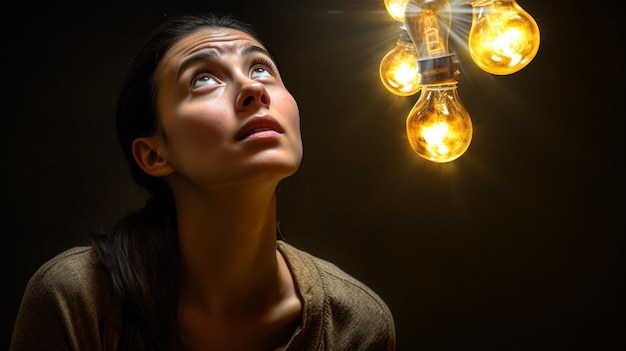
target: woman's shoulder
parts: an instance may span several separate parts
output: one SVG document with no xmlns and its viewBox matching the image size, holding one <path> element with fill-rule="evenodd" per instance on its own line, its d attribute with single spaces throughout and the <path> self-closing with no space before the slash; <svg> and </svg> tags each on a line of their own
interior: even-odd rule
<svg viewBox="0 0 626 351">
<path fill-rule="evenodd" d="M 91 246 L 76 246 L 59 253 L 47 261 L 38 268 L 31 279 L 48 280 L 59 280 L 72 279 L 90 273 L 98 266 L 95 252 Z"/>
<path fill-rule="evenodd" d="M 59 253 L 45 262 L 38 270 L 37 273 L 46 274 L 50 270 L 58 269 L 59 267 L 63 267 L 81 265 L 93 259 L 93 248 L 90 246 L 75 246 Z"/>
<path fill-rule="evenodd" d="M 66 250 L 58 254 L 41 265 L 29 280 L 28 289 L 32 292 L 48 293 L 53 292 L 57 295 L 84 295 L 91 294 L 96 290 L 100 290 L 104 287 L 108 287 L 110 280 L 108 273 L 104 267 L 100 262 L 94 250 L 91 246 L 77 246 Z"/>
<path fill-rule="evenodd" d="M 328 324 L 322 328 L 326 334 L 326 342 L 331 343 L 337 342 L 332 349 L 351 349 L 358 346 L 364 349 L 393 350 L 395 346 L 395 328 L 392 314 L 385 302 L 373 289 L 332 263 L 283 242 L 279 242 L 279 249 L 286 258 L 304 302 L 307 317 L 321 317 Z M 316 325 L 314 321 L 308 320 L 309 324 Z M 349 324 L 350 330 L 345 329 Z M 346 332 L 352 336 L 345 336 Z"/>
<path fill-rule="evenodd" d="M 318 257 L 284 242 L 279 242 L 279 248 L 283 254 L 286 254 L 288 263 L 292 269 L 292 273 L 297 274 L 297 278 L 305 278 L 314 283 L 323 283 L 328 294 L 338 294 L 340 298 L 344 292 L 353 297 L 354 294 L 363 295 L 365 299 L 384 304 L 379 296 L 368 286 L 330 261 Z"/>
<path fill-rule="evenodd" d="M 40 266 L 38 270 L 31 276 L 22 299 L 14 327 L 11 350 L 21 350 L 40 349 L 44 344 L 54 349 L 64 349 L 71 345 L 72 349 L 82 349 L 99 350 L 102 343 L 101 336 L 116 320 L 116 307 L 120 304 L 115 294 L 110 276 L 104 266 L 100 264 L 95 251 L 88 245 L 69 249 L 58 254 Z"/>
</svg>

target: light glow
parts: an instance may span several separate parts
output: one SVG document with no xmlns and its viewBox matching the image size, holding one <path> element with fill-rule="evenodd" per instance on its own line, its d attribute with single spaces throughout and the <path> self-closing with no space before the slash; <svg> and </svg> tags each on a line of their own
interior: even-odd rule
<svg viewBox="0 0 626 351">
<path fill-rule="evenodd" d="M 407 119 L 407 135 L 412 149 L 420 156 L 433 162 L 442 163 L 453 161 L 465 153 L 471 142 L 473 129 L 469 114 L 459 99 L 456 83 L 437 86 L 423 86 L 420 97 L 411 111 Z"/>
<path fill-rule="evenodd" d="M 379 69 L 380 77 L 384 86 L 392 93 L 399 96 L 407 96 L 415 94 L 420 90 L 420 76 L 417 65 L 417 54 L 412 42 L 407 37 L 405 40 L 403 35 L 397 41 L 396 46 L 383 57 Z"/>
<path fill-rule="evenodd" d="M 403 22 L 413 47 L 398 40 L 398 45 L 384 57 L 379 68 L 380 78 L 387 89 L 398 96 L 409 95 L 421 90 L 421 94 L 406 119 L 406 130 L 409 142 L 413 150 L 420 156 L 431 161 L 441 163 L 453 161 L 466 152 L 472 140 L 473 128 L 469 114 L 459 99 L 457 88 L 459 70 L 456 54 L 449 54 L 448 41 L 452 25 L 452 12 L 449 0 L 384 0 L 386 8 L 394 20 Z M 525 67 L 536 55 L 539 45 L 539 29 L 534 19 L 513 0 L 458 0 L 453 2 L 457 5 L 462 2 L 472 7 L 472 23 L 467 42 L 472 59 L 482 69 L 492 74 L 502 75 L 514 73 Z M 456 34 L 453 39 L 461 40 Z"/>
<path fill-rule="evenodd" d="M 403 23 L 404 21 L 404 16 L 405 6 L 408 0 L 384 0 L 385 6 L 387 11 L 392 18 L 396 21 Z"/>
<path fill-rule="evenodd" d="M 540 39 L 539 29 L 534 19 L 513 0 L 503 0 L 499 1 L 483 1 L 473 5 L 473 20 L 468 39 L 468 43 L 470 54 L 473 60 L 481 69 L 492 74 L 501 75 L 507 75 L 517 72 L 526 66 L 535 56 L 538 51 Z"/>
<path fill-rule="evenodd" d="M 452 19 L 451 8 L 448 1 L 442 0 L 429 1 L 423 0 L 411 0 L 406 4 L 405 11 L 405 26 L 412 40 L 420 58 L 425 58 L 442 56 L 448 54 L 448 38 Z"/>
<path fill-rule="evenodd" d="M 450 133 L 450 129 L 449 129 L 447 124 L 443 122 L 438 122 L 431 126 L 422 126 L 421 134 L 425 141 L 430 154 L 437 155 L 445 155 L 449 153 L 450 149 L 446 145 L 446 139 L 450 137 L 454 137 L 453 133 Z"/>
</svg>

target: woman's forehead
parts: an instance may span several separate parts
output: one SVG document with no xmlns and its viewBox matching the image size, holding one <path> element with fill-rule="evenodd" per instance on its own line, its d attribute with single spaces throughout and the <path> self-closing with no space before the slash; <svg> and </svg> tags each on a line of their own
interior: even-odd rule
<svg viewBox="0 0 626 351">
<path fill-rule="evenodd" d="M 201 51 L 212 51 L 219 55 L 229 53 L 235 53 L 245 47 L 252 46 L 264 47 L 261 43 L 249 34 L 236 29 L 221 27 L 206 27 L 197 30 L 181 38 L 170 47 L 165 53 L 156 70 L 156 77 L 161 77 L 167 70 L 177 70 L 180 65 L 189 57 Z"/>
<path fill-rule="evenodd" d="M 165 55 L 163 60 L 179 57 L 184 57 L 205 49 L 213 49 L 220 53 L 231 51 L 235 52 L 242 47 L 253 45 L 263 47 L 261 43 L 249 34 L 236 29 L 219 27 L 213 27 L 209 28 L 203 28 L 185 36 L 172 45 Z"/>
</svg>

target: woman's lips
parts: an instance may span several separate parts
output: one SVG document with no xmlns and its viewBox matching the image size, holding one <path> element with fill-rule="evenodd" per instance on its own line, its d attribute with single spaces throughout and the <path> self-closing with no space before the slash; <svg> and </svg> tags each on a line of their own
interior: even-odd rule
<svg viewBox="0 0 626 351">
<path fill-rule="evenodd" d="M 282 134 L 284 130 L 276 120 L 270 117 L 266 116 L 260 117 L 254 117 L 244 125 L 236 135 L 236 140 L 241 141 L 247 139 L 251 137 L 257 137 L 270 136 L 278 134 Z"/>
</svg>

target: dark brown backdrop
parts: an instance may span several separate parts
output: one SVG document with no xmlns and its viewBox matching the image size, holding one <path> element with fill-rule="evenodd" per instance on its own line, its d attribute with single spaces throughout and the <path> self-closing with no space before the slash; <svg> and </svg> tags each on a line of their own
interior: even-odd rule
<svg viewBox="0 0 626 351">
<path fill-rule="evenodd" d="M 27 280 L 40 264 L 70 246 L 83 243 L 91 230 L 139 204 L 139 196 L 130 183 L 112 128 L 113 106 L 118 87 L 134 51 L 164 14 L 227 8 L 254 23 L 279 58 L 285 82 L 300 103 L 305 153 L 302 169 L 280 187 L 279 206 L 281 225 L 289 242 L 337 264 L 375 289 L 387 302 L 395 315 L 399 350 L 547 350 L 604 349 L 611 341 L 624 346 L 624 206 L 622 60 L 617 51 L 623 40 L 618 30 L 620 17 L 609 1 L 522 0 L 518 1 L 538 22 L 542 33 L 540 52 L 529 66 L 512 76 L 492 76 L 479 70 L 469 57 L 463 40 L 470 16 L 460 14 L 455 30 L 462 40 L 451 39 L 450 47 L 461 59 L 460 95 L 472 117 L 476 134 L 468 152 L 452 164 L 433 164 L 418 157 L 410 149 L 404 133 L 405 118 L 418 96 L 396 97 L 384 90 L 377 73 L 380 58 L 393 47 L 398 28 L 385 11 L 383 0 L 271 1 L 230 1 L 228 6 L 212 1 L 147 1 L 104 6 L 88 6 L 71 2 L 34 2 L 3 6 L 1 163 L 3 256 L 2 342 L 8 346 L 13 321 Z"/>
</svg>

